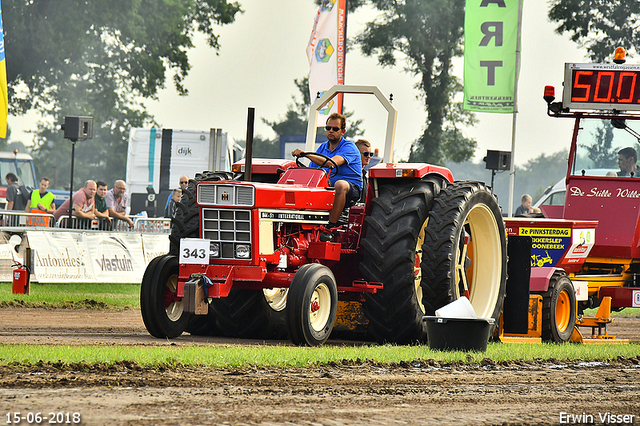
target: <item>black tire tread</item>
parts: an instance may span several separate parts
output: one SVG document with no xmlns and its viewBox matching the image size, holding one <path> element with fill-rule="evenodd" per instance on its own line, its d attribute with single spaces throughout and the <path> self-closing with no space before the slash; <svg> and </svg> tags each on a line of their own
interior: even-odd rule
<svg viewBox="0 0 640 426">
<path fill-rule="evenodd" d="M 542 308 L 542 339 L 549 342 L 562 343 L 568 342 L 575 326 L 576 318 L 576 306 L 575 293 L 572 291 L 573 287 L 569 278 L 564 271 L 556 271 L 550 279 L 548 289 L 546 292 L 541 293 L 543 297 Z M 558 292 L 562 291 L 562 287 L 566 287 L 568 293 L 572 304 L 571 308 L 571 318 L 566 330 L 562 332 L 558 330 L 554 312 L 556 308 L 555 305 L 557 302 L 557 294 L 554 294 L 558 288 Z"/>
<path fill-rule="evenodd" d="M 388 342 L 404 344 L 422 341 L 425 335 L 422 319 L 423 313 L 418 301 L 414 283 L 414 270 L 416 246 L 419 231 L 427 217 L 434 198 L 445 184 L 445 180 L 441 178 L 432 178 L 419 181 L 390 181 L 381 185 L 379 189 L 379 196 L 372 200 L 372 213 L 365 218 L 366 233 L 361 242 L 364 254 L 360 269 L 368 281 L 382 282 L 384 286 L 382 290 L 372 294 L 365 294 L 364 314 L 369 321 L 368 331 L 379 343 Z"/>
<path fill-rule="evenodd" d="M 454 300 L 454 269 L 456 260 L 454 255 L 459 236 L 465 219 L 462 215 L 467 205 L 471 202 L 483 202 L 491 209 L 495 216 L 502 242 L 501 253 L 502 274 L 499 294 L 493 316 L 496 325 L 502 311 L 503 301 L 506 289 L 506 265 L 507 259 L 505 229 L 496 197 L 484 183 L 469 181 L 459 181 L 449 185 L 441 191 L 434 201 L 433 207 L 430 212 L 428 225 L 426 229 L 422 260 L 422 278 L 423 304 L 427 315 L 434 315 L 436 310 Z"/>
</svg>

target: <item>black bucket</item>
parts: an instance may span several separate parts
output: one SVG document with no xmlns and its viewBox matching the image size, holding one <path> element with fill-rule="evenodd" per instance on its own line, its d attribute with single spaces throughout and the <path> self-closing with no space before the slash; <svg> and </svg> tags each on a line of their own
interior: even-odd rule
<svg viewBox="0 0 640 426">
<path fill-rule="evenodd" d="M 429 348 L 436 350 L 459 351 L 468 351 L 485 352 L 487 348 L 487 344 L 491 327 L 494 323 L 494 318 L 447 318 L 432 316 L 426 316 L 422 318 L 426 323 Z"/>
</svg>

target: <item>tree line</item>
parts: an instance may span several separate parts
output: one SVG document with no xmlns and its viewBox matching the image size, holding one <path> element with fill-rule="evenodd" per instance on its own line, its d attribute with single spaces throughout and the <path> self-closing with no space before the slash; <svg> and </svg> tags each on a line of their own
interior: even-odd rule
<svg viewBox="0 0 640 426">
<path fill-rule="evenodd" d="M 131 0 L 125 5 L 97 0 L 5 0 L 3 4 L 4 38 L 7 55 L 7 79 L 11 115 L 36 110 L 42 118 L 35 128 L 36 144 L 32 151 L 41 174 L 67 176 L 70 159 L 70 144 L 62 138 L 59 125 L 65 115 L 89 115 L 94 117 L 94 139 L 77 144 L 76 153 L 76 175 L 79 182 L 98 175 L 110 182 L 125 175 L 129 128 L 159 125 L 145 109 L 141 100 L 156 97 L 159 89 L 171 82 L 178 93 L 188 95 L 183 82 L 190 70 L 188 54 L 195 33 L 204 33 L 212 50 L 217 51 L 220 46 L 216 30 L 221 25 L 231 25 L 243 10 L 240 2 L 221 0 Z M 442 165 L 467 161 L 474 156 L 476 141 L 465 136 L 463 129 L 476 123 L 475 115 L 463 110 L 458 100 L 463 84 L 453 73 L 452 60 L 463 54 L 465 0 L 406 0 L 399 2 L 384 0 L 348 0 L 349 11 L 371 6 L 379 13 L 354 40 L 349 40 L 350 48 L 359 48 L 364 55 L 376 57 L 380 66 L 403 64 L 406 71 L 420 77 L 415 93 L 424 103 L 424 131 L 412 142 L 409 160 Z M 631 55 L 638 53 L 640 30 L 636 23 L 640 17 L 640 2 L 622 2 L 611 0 L 550 0 L 548 18 L 558 23 L 557 32 L 586 47 L 592 60 L 607 61 L 617 45 L 626 46 Z M 291 105 L 283 119 L 268 123 L 279 136 L 297 126 L 302 128 L 300 106 L 311 103 L 306 99 Z M 498 6 L 504 0 L 485 0 Z M 357 135 L 359 126 L 351 126 Z"/>
</svg>

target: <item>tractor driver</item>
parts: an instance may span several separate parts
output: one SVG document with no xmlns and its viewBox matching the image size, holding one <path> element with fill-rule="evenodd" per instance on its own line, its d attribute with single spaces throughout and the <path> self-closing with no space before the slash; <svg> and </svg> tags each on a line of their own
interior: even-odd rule
<svg viewBox="0 0 640 426">
<path fill-rule="evenodd" d="M 335 189 L 335 197 L 333 205 L 330 211 L 328 229 L 336 228 L 341 213 L 343 209 L 359 199 L 362 188 L 362 165 L 360 152 L 354 143 L 344 138 L 346 130 L 346 116 L 334 113 L 328 117 L 326 123 L 327 141 L 320 145 L 317 152 L 325 155 L 333 160 L 338 167 L 338 173 L 330 177 L 330 182 Z M 318 167 L 324 164 L 325 169 L 334 167 L 333 163 L 327 162 L 325 158 L 313 155 L 308 155 L 311 167 Z M 333 241 L 333 235 L 328 232 L 322 232 L 321 241 Z M 305 152 L 296 148 L 291 154 L 295 157 L 299 157 Z"/>
</svg>

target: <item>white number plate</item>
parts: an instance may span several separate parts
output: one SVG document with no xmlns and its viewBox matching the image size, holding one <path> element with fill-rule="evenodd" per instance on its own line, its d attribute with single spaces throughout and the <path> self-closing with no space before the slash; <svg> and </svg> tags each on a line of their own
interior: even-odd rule
<svg viewBox="0 0 640 426">
<path fill-rule="evenodd" d="M 179 262 L 187 264 L 208 264 L 209 260 L 210 240 L 204 239 L 185 238 L 180 240 L 180 249 Z"/>
</svg>

